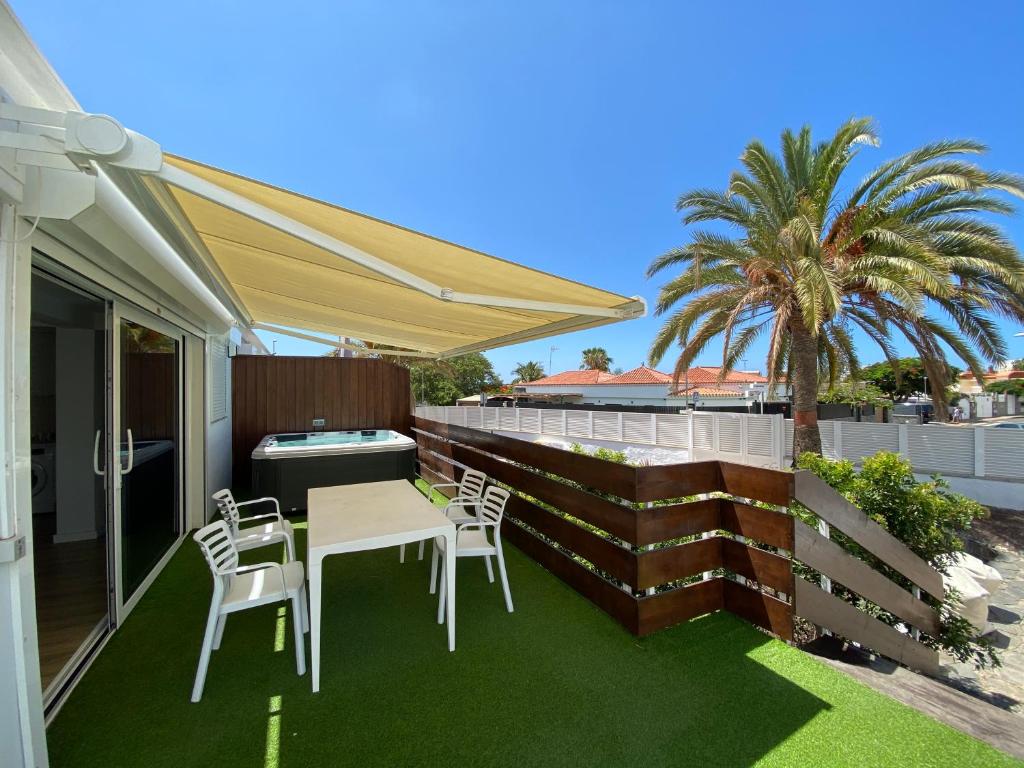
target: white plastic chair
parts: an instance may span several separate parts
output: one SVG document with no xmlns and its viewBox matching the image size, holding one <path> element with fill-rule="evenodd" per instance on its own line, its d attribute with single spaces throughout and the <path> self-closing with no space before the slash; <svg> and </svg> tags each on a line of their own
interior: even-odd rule
<svg viewBox="0 0 1024 768">
<path fill-rule="evenodd" d="M 429 486 L 427 496 L 428 500 L 433 501 L 433 494 L 436 489 L 448 487 L 457 489 L 456 495 L 449 499 L 443 511 L 445 515 L 455 523 L 472 521 L 476 519 L 477 508 L 481 500 L 487 478 L 486 474 L 472 469 L 466 469 L 459 483 L 437 483 Z M 418 559 L 422 560 L 424 556 L 425 541 L 420 541 L 418 552 Z M 400 562 L 404 563 L 405 545 L 400 545 Z M 488 568 L 490 563 L 488 558 Z"/>
<path fill-rule="evenodd" d="M 272 497 L 265 497 L 243 502 L 236 502 L 230 489 L 223 489 L 212 494 L 222 516 L 228 525 L 238 551 L 245 551 L 281 542 L 285 544 L 288 562 L 296 560 L 293 527 L 281 514 L 278 500 Z M 239 512 L 240 508 L 265 502 L 273 502 L 276 512 L 242 517 Z M 271 522 L 250 524 L 264 519 Z"/>
<path fill-rule="evenodd" d="M 200 547 L 211 569 L 213 576 L 213 594 L 191 700 L 198 703 L 202 695 L 211 653 L 220 647 L 228 614 L 238 611 L 270 603 L 291 600 L 295 639 L 297 672 L 300 676 L 306 673 L 304 635 L 309 630 L 304 568 L 300 561 L 290 561 L 283 564 L 270 562 L 239 567 L 238 550 L 227 523 L 220 519 L 200 529 L 192 536 Z"/>
<path fill-rule="evenodd" d="M 502 550 L 500 527 L 504 512 L 510 493 L 505 489 L 495 486 L 489 486 L 479 504 L 478 515 L 475 519 L 457 523 L 456 546 L 456 559 L 464 557 L 485 557 L 489 582 L 493 583 L 494 577 L 490 562 L 490 556 L 496 556 L 507 610 L 513 613 L 513 607 Z M 430 594 L 435 592 L 437 581 L 438 561 L 441 561 L 440 578 L 440 591 L 438 609 L 438 623 L 443 623 L 446 594 L 445 565 L 445 539 L 437 536 L 434 540 L 431 565 Z M 487 529 L 492 529 L 493 544 L 487 535 Z"/>
</svg>

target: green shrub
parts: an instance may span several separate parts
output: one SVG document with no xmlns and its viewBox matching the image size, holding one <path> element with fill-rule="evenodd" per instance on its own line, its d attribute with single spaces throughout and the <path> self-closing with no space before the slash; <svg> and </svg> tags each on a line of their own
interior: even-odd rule
<svg viewBox="0 0 1024 768">
<path fill-rule="evenodd" d="M 949 555 L 964 549 L 958 533 L 969 528 L 974 520 L 987 516 L 987 509 L 974 500 L 951 491 L 947 482 L 936 475 L 926 482 L 917 482 L 910 463 L 897 454 L 882 451 L 864 460 L 859 473 L 850 461 L 833 461 L 811 453 L 802 454 L 797 463 L 798 468 L 813 472 L 920 556 L 942 572 L 949 566 Z M 922 643 L 948 651 L 960 661 L 973 660 L 977 667 L 999 666 L 999 658 L 987 637 L 977 637 L 969 623 L 954 612 L 955 595 L 949 594 L 942 604 L 935 605 L 940 615 L 940 635 L 934 639 L 922 634 Z M 912 585 L 907 579 L 881 562 L 837 531 L 833 531 L 833 539 L 853 554 L 870 563 L 889 578 L 909 589 Z M 841 588 L 835 588 L 834 593 L 891 625 L 903 623 L 901 619 Z M 810 511 L 797 507 L 800 517 L 814 518 Z"/>
<path fill-rule="evenodd" d="M 570 446 L 570 451 L 577 454 L 589 455 L 602 460 L 609 461 L 614 463 L 630 465 L 631 463 L 627 458 L 625 451 L 619 451 L 603 447 L 597 447 L 593 450 L 589 450 L 579 443 L 574 442 Z"/>
</svg>

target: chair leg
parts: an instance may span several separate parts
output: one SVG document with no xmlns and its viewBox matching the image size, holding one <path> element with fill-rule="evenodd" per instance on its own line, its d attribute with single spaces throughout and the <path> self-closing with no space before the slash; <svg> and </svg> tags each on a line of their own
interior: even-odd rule
<svg viewBox="0 0 1024 768">
<path fill-rule="evenodd" d="M 308 597 L 304 583 L 299 592 L 303 634 L 310 632 Z"/>
<path fill-rule="evenodd" d="M 438 548 L 436 542 L 432 542 L 431 566 L 430 575 L 430 579 L 429 594 L 434 594 L 436 590 L 436 583 L 439 555 Z"/>
<path fill-rule="evenodd" d="M 212 649 L 217 650 L 220 648 L 225 627 L 226 621 L 226 614 L 222 614 L 219 618 L 216 629 Z"/>
<path fill-rule="evenodd" d="M 194 704 L 201 699 L 206 677 L 215 634 L 219 618 L 219 604 L 211 603 L 208 619 L 192 694 L 191 700 Z"/>
<path fill-rule="evenodd" d="M 421 540 L 419 543 L 418 554 L 418 560 L 422 561 L 424 559 L 425 547 L 425 540 Z"/>
<path fill-rule="evenodd" d="M 304 634 L 303 629 L 303 613 L 301 589 L 292 600 L 293 612 L 293 621 L 296 650 L 296 658 L 297 672 L 299 676 L 304 675 L 306 670 Z"/>
<path fill-rule="evenodd" d="M 486 568 L 488 579 L 490 583 L 494 583 L 494 577 L 492 565 L 491 558 L 488 554 L 488 556 L 484 556 L 484 560 Z"/>
<path fill-rule="evenodd" d="M 401 544 L 399 548 L 400 552 L 400 563 L 404 564 L 405 558 L 405 544 Z"/>
<path fill-rule="evenodd" d="M 508 612 L 513 612 L 513 606 L 502 549 L 500 535 L 495 535 L 495 545 L 497 552 L 496 556 L 506 604 Z"/>
<path fill-rule="evenodd" d="M 294 562 L 296 558 L 294 540 L 292 536 L 285 535 L 285 545 L 288 562 Z"/>
<path fill-rule="evenodd" d="M 446 561 L 442 560 L 440 572 L 440 583 L 437 616 L 437 624 L 444 624 L 444 610 L 447 593 L 446 571 L 447 571 Z M 435 548 L 435 555 L 438 553 Z"/>
</svg>

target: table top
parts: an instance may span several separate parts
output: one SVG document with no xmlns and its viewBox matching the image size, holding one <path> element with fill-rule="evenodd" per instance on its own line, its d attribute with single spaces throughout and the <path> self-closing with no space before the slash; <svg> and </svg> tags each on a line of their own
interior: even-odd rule
<svg viewBox="0 0 1024 768">
<path fill-rule="evenodd" d="M 308 543 L 310 550 L 352 550 L 392 545 L 397 538 L 412 541 L 454 531 L 454 525 L 444 514 L 410 483 L 406 479 L 308 489 Z"/>
</svg>

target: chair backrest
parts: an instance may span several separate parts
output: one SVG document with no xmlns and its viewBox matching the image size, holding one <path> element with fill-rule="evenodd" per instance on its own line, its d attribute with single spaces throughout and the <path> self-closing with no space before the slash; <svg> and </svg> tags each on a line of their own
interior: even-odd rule
<svg viewBox="0 0 1024 768">
<path fill-rule="evenodd" d="M 509 491 L 494 485 L 486 488 L 483 499 L 478 508 L 478 518 L 482 521 L 493 523 L 499 523 L 502 519 L 507 501 L 510 496 Z"/>
<path fill-rule="evenodd" d="M 230 489 L 222 489 L 212 494 L 212 498 L 216 501 L 217 506 L 223 518 L 229 525 L 233 535 L 237 536 L 240 522 L 240 516 L 236 502 Z"/>
<path fill-rule="evenodd" d="M 237 568 L 239 561 L 238 551 L 236 547 L 228 524 L 223 520 L 218 520 L 199 529 L 193 536 L 194 540 L 198 543 L 213 574 L 215 582 L 223 584 L 223 580 Z"/>
<path fill-rule="evenodd" d="M 458 489 L 457 495 L 462 498 L 478 498 L 482 495 L 486 482 L 487 478 L 486 474 L 476 470 L 470 469 L 466 469 L 460 482 Z"/>
</svg>

